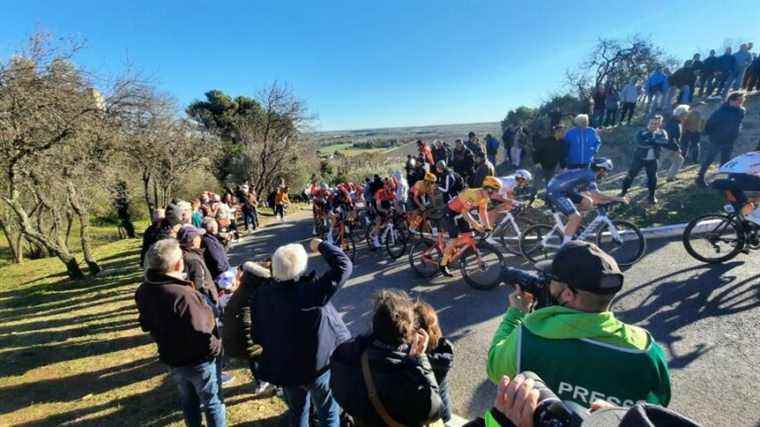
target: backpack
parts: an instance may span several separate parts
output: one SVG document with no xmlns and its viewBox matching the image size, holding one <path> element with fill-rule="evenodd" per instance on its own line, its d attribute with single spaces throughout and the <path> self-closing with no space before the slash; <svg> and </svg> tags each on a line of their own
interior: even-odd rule
<svg viewBox="0 0 760 427">
<path fill-rule="evenodd" d="M 461 191 L 465 189 L 465 183 L 464 179 L 461 175 L 456 172 L 452 170 L 450 173 L 453 180 L 450 188 L 449 189 L 449 194 L 452 198 L 459 194 Z"/>
</svg>

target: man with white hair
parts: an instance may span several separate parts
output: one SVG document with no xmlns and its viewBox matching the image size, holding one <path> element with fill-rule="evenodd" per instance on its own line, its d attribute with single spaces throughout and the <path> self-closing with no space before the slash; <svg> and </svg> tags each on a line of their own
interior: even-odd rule
<svg viewBox="0 0 760 427">
<path fill-rule="evenodd" d="M 226 426 L 225 409 L 221 394 L 220 376 L 217 367 L 216 358 L 220 356 L 222 349 L 220 334 L 212 311 L 201 294 L 194 288 L 193 283 L 183 279 L 184 266 L 182 252 L 177 241 L 173 239 L 164 239 L 153 244 L 147 253 L 145 278 L 135 293 L 135 299 L 139 312 L 139 321 L 143 331 L 149 332 L 157 344 L 160 360 L 170 367 L 170 375 L 178 386 L 183 414 L 187 426 L 201 426 L 201 404 L 203 405 L 208 427 Z"/>
<path fill-rule="evenodd" d="M 333 397 L 330 387 L 330 357 L 337 346 L 350 338 L 350 333 L 330 300 L 349 278 L 353 267 L 350 258 L 337 246 L 314 238 L 309 246 L 312 252 L 321 253 L 330 269 L 319 277 L 315 272 L 307 273 L 308 255 L 301 244 L 291 244 L 280 247 L 274 253 L 271 260 L 272 281 L 257 288 L 251 302 L 252 322 L 255 326 L 253 340 L 262 346 L 263 350 L 257 371 L 258 379 L 283 387 L 290 414 L 290 426 L 309 426 L 309 404 L 314 404 L 321 427 L 339 427 L 340 408 Z"/>
<path fill-rule="evenodd" d="M 589 116 L 585 114 L 578 114 L 575 119 L 575 126 L 565 134 L 566 146 L 566 153 L 565 164 L 567 169 L 586 169 L 600 148 L 601 140 L 595 128 L 589 127 Z"/>
</svg>

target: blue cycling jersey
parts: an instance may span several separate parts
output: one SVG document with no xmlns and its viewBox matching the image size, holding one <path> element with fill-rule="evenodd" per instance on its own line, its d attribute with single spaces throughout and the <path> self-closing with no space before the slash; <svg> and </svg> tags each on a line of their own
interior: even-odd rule
<svg viewBox="0 0 760 427">
<path fill-rule="evenodd" d="M 590 169 L 576 169 L 564 172 L 557 175 L 552 178 L 547 185 L 547 194 L 554 196 L 566 194 L 570 194 L 581 191 L 598 191 L 596 180 L 596 172 Z"/>
</svg>

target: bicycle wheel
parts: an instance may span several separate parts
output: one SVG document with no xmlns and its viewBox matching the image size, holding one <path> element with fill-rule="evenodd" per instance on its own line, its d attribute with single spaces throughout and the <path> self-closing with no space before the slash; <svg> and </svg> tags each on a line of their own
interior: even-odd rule
<svg viewBox="0 0 760 427">
<path fill-rule="evenodd" d="M 500 243 L 502 244 L 507 251 L 515 255 L 521 255 L 520 250 L 520 239 L 521 235 L 518 229 L 516 229 L 511 222 L 506 222 L 503 227 L 496 230 L 494 234 L 499 236 Z"/>
<path fill-rule="evenodd" d="M 691 221 L 685 229 L 682 238 L 685 249 L 693 258 L 706 263 L 721 263 L 733 258 L 745 247 L 745 236 L 743 228 L 735 219 L 725 215 L 715 214 L 701 216 Z"/>
<path fill-rule="evenodd" d="M 353 262 L 355 260 L 356 250 L 355 240 L 351 234 L 347 232 L 345 232 L 342 239 L 340 239 L 341 244 L 341 248 L 350 258 Z"/>
<path fill-rule="evenodd" d="M 596 242 L 599 247 L 615 259 L 620 266 L 626 266 L 631 265 L 638 261 L 644 254 L 646 249 L 646 240 L 642 232 L 633 224 L 629 222 L 620 220 L 612 220 L 612 224 L 616 230 L 612 230 L 608 227 L 602 227 L 597 231 Z"/>
<path fill-rule="evenodd" d="M 460 264 L 460 269 L 465 282 L 472 287 L 479 290 L 488 290 L 497 286 L 500 282 L 503 260 L 503 256 L 499 250 L 488 242 L 482 241 L 477 243 L 476 250 L 468 249 L 463 255 Z"/>
<path fill-rule="evenodd" d="M 520 237 L 519 246 L 521 254 L 529 261 L 533 263 L 546 260 L 551 260 L 561 246 L 564 237 L 561 232 L 553 227 L 545 224 L 537 224 L 526 229 Z"/>
<path fill-rule="evenodd" d="M 409 262 L 411 267 L 417 275 L 426 278 L 432 278 L 439 274 L 439 266 L 443 253 L 433 240 L 426 239 L 419 239 L 411 247 L 409 253 Z"/>
<path fill-rule="evenodd" d="M 399 230 L 394 226 L 389 229 L 386 236 L 385 240 L 385 244 L 387 252 L 390 257 L 395 260 L 402 256 L 406 252 L 407 246 L 407 237 Z"/>
</svg>

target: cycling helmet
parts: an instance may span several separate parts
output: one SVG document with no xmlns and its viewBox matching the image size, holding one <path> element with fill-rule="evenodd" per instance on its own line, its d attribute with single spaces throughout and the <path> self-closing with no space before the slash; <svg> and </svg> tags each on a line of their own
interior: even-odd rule
<svg viewBox="0 0 760 427">
<path fill-rule="evenodd" d="M 435 183 L 437 180 L 436 175 L 431 172 L 427 172 L 424 177 L 424 181 L 431 183 Z"/>
<path fill-rule="evenodd" d="M 445 160 L 438 160 L 436 163 L 436 168 L 440 168 L 445 169 L 447 165 Z"/>
<path fill-rule="evenodd" d="M 519 178 L 524 180 L 527 181 L 531 181 L 532 179 L 532 175 L 528 170 L 524 169 L 519 169 L 514 173 L 515 178 Z"/>
<path fill-rule="evenodd" d="M 492 176 L 486 176 L 483 181 L 482 186 L 483 188 L 488 189 L 495 190 L 499 190 L 501 189 L 503 185 L 501 181 L 496 177 Z"/>
<path fill-rule="evenodd" d="M 603 157 L 594 158 L 591 163 L 590 167 L 596 170 L 603 169 L 609 172 L 613 169 L 613 163 L 611 159 Z"/>
</svg>

